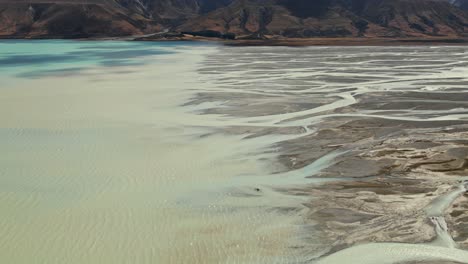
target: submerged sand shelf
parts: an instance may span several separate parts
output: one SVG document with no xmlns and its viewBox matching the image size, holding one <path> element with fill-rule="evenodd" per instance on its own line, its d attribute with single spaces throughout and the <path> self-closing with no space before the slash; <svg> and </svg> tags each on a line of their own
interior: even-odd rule
<svg viewBox="0 0 468 264">
<path fill-rule="evenodd" d="M 301 199 L 283 195 L 273 190 L 273 185 L 284 186 L 284 182 L 278 174 L 272 185 L 266 184 L 270 175 L 276 171 L 272 165 L 276 155 L 267 149 L 276 137 L 244 139 L 247 134 L 229 135 L 217 131 L 226 127 L 224 119 L 195 113 L 206 106 L 182 106 L 199 92 L 212 86 L 202 81 L 196 69 L 209 54 L 218 50 L 214 46 L 164 45 L 98 42 L 7 42 L 2 48 L 1 60 L 16 65 L 3 72 L 0 114 L 0 145 L 5 154 L 0 158 L 0 210 L 3 216 L 0 222 L 0 261 L 14 263 L 30 263 L 35 261 L 47 263 L 183 263 L 279 263 L 304 261 L 306 244 L 296 235 L 301 228 Z M 80 60 L 66 63 L 55 58 L 76 58 L 77 53 L 81 54 Z M 15 57 L 32 52 L 37 53 L 20 61 Z M 292 175 L 297 184 L 303 184 L 304 178 Z M 115 61 L 107 61 L 110 53 Z"/>
</svg>

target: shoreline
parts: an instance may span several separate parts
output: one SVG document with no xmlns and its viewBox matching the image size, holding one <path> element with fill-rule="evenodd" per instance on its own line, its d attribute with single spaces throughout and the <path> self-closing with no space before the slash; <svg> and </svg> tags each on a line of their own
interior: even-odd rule
<svg viewBox="0 0 468 264">
<path fill-rule="evenodd" d="M 306 46 L 402 46 L 409 45 L 413 46 L 436 45 L 468 45 L 468 39 L 462 38 L 436 38 L 432 39 L 418 38 L 400 38 L 396 39 L 378 38 L 309 38 L 307 39 L 283 39 L 261 40 L 243 40 L 228 42 L 224 45 L 233 46 L 293 46 L 297 47 Z"/>
<path fill-rule="evenodd" d="M 163 37 L 153 38 L 154 34 L 150 36 L 134 36 L 112 37 L 69 38 L 61 36 L 33 37 L 32 38 L 10 37 L 0 36 L 0 40 L 67 40 L 90 41 L 131 41 L 154 42 L 203 42 L 221 44 L 227 46 L 285 46 L 296 47 L 319 46 L 435 46 L 463 46 L 468 45 L 468 38 L 458 37 L 453 38 L 449 37 L 417 38 L 413 37 L 403 38 L 384 38 L 362 37 L 348 37 L 336 38 L 332 37 L 300 38 L 282 38 L 260 39 L 244 39 L 228 40 L 224 39 L 184 35 L 184 37 L 165 38 Z"/>
</svg>

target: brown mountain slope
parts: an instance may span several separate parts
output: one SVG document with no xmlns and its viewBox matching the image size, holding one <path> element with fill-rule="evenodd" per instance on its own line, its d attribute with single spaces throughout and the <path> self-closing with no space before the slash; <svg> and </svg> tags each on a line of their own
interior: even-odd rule
<svg viewBox="0 0 468 264">
<path fill-rule="evenodd" d="M 241 37 L 262 37 L 266 35 L 289 37 L 356 37 L 360 36 L 383 37 L 465 36 L 468 32 L 468 11 L 463 10 L 467 0 L 294 0 L 0 0 L 0 37 L 80 37 L 117 36 L 152 33 L 164 30 L 192 32 L 197 31 L 212 30 L 224 33 L 231 32 Z"/>
<path fill-rule="evenodd" d="M 38 37 L 63 37 L 67 38 L 105 36 L 117 36 L 139 34 L 146 30 L 158 30 L 157 23 L 142 16 L 136 13 L 129 12 L 111 0 L 83 0 L 79 1 L 69 0 L 32 0 L 28 1 L 18 0 L 13 1 L 7 0 L 0 0 L 0 36 L 5 37 L 31 38 Z"/>
<path fill-rule="evenodd" d="M 336 37 L 359 36 L 403 37 L 408 36 L 455 36 L 464 35 L 468 29 L 468 16 L 465 12 L 445 1 L 417 0 L 350 0 L 332 1 L 320 0 L 316 1 L 298 0 L 247 1 L 237 0 L 229 6 L 216 10 L 182 25 L 178 28 L 184 31 L 193 30 L 211 30 L 235 32 L 237 34 L 250 34 L 254 33 L 278 35 L 289 37 L 309 37 L 332 36 Z"/>
</svg>

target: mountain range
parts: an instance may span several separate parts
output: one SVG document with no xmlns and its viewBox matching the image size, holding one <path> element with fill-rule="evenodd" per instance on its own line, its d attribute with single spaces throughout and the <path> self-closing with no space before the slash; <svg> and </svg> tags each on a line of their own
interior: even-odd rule
<svg viewBox="0 0 468 264">
<path fill-rule="evenodd" d="M 323 37 L 468 37 L 468 0 L 0 0 L 0 38 L 72 38 L 107 37 L 154 34 L 160 32 L 194 34 L 213 36 L 235 36 L 239 38 L 262 38 L 275 37 L 298 38 Z"/>
</svg>

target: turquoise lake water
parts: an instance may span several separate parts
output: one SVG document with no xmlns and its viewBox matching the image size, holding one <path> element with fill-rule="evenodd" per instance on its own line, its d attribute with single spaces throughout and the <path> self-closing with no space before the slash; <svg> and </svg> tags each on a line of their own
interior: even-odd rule
<svg viewBox="0 0 468 264">
<path fill-rule="evenodd" d="M 256 197 L 251 195 L 260 178 L 268 175 L 272 170 L 266 161 L 272 159 L 273 153 L 261 153 L 265 143 L 261 140 L 246 140 L 244 135 L 231 135 L 215 132 L 230 122 L 221 116 L 196 114 L 210 105 L 183 106 L 200 92 L 216 88 L 216 83 L 210 83 L 197 71 L 207 56 L 217 51 L 217 46 L 193 43 L 162 43 L 58 41 L 0 41 L 0 150 L 0 262 L 7 263 L 272 263 L 296 262 L 302 257 L 294 255 L 290 245 L 303 243 L 294 239 L 296 218 L 270 211 L 272 204 L 289 206 L 292 202 L 272 192 Z M 256 176 L 251 178 L 237 178 L 243 175 Z"/>
</svg>

